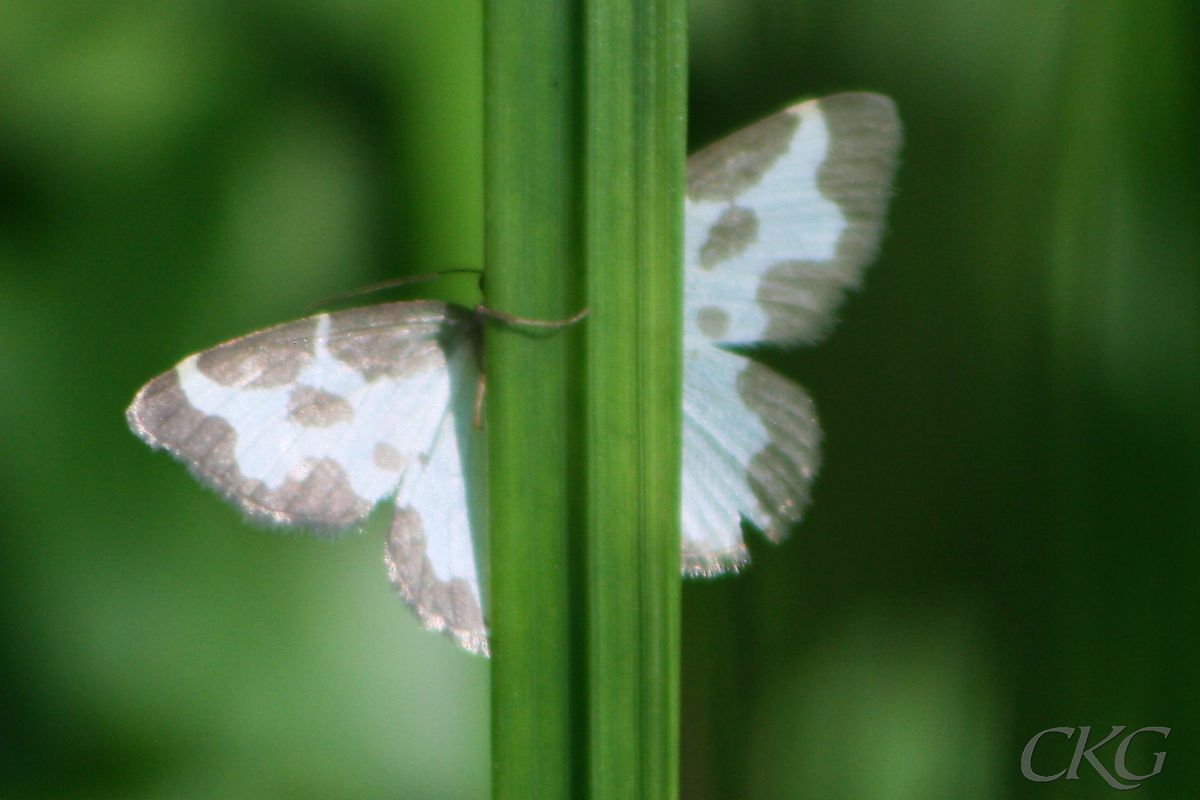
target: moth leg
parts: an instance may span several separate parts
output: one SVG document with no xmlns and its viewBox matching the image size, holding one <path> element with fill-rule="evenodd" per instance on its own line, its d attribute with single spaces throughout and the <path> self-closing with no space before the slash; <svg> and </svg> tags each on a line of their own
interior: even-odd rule
<svg viewBox="0 0 1200 800">
<path fill-rule="evenodd" d="M 482 429 L 483 425 L 483 404 L 486 391 L 486 373 L 481 371 L 477 380 L 476 395 L 474 404 L 473 423 L 476 430 Z"/>
<path fill-rule="evenodd" d="M 475 306 L 475 312 L 481 316 L 489 318 L 510 326 L 555 329 L 568 327 L 576 324 L 589 315 L 590 309 L 586 307 L 572 316 L 562 319 L 549 320 L 523 317 L 511 314 L 481 305 Z"/>
</svg>

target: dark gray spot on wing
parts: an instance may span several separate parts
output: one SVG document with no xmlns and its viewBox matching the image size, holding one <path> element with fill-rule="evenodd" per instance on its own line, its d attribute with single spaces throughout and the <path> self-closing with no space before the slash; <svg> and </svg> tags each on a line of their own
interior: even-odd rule
<svg viewBox="0 0 1200 800">
<path fill-rule="evenodd" d="M 240 472 L 235 453 L 237 433 L 224 418 L 203 413 L 192 406 L 179 386 L 178 373 L 174 369 L 148 383 L 135 398 L 127 412 L 127 420 L 132 430 L 153 447 L 165 450 L 187 465 L 198 479 L 222 493 L 252 518 L 272 523 L 308 526 L 317 529 L 343 529 L 362 522 L 374 504 L 355 494 L 340 466 L 330 459 L 307 459 L 297 464 L 293 472 L 278 488 L 272 489 L 260 480 L 248 478 Z"/>
<path fill-rule="evenodd" d="M 729 327 L 730 321 L 729 314 L 723 309 L 713 306 L 706 306 L 697 311 L 697 325 L 702 334 L 710 339 L 717 340 L 724 336 Z"/>
<path fill-rule="evenodd" d="M 739 375 L 737 387 L 739 395 L 748 408 L 759 416 L 770 440 L 750 461 L 747 477 L 749 484 L 769 522 L 762 532 L 774 542 L 786 536 L 791 526 L 800 520 L 810 498 L 810 485 L 819 466 L 820 429 L 812 402 L 799 386 L 763 365 L 747 360 L 746 367 Z"/>
<path fill-rule="evenodd" d="M 840 305 L 845 288 L 857 284 L 857 266 L 836 259 L 832 261 L 787 260 L 778 262 L 768 268 L 761 278 L 756 291 L 756 299 L 767 315 L 766 329 L 761 335 L 762 341 L 814 341 L 825 335 L 835 322 L 834 310 Z"/>
<path fill-rule="evenodd" d="M 455 336 L 474 323 L 470 313 L 461 307 L 430 301 L 387 304 L 351 309 L 331 315 L 329 350 L 342 362 L 359 371 L 369 381 L 385 376 L 398 378 L 442 367 L 446 361 L 448 348 Z"/>
<path fill-rule="evenodd" d="M 316 520 L 338 527 L 347 527 L 365 518 L 373 505 L 355 494 L 341 465 L 331 459 L 305 459 L 290 477 L 276 490 L 263 491 L 258 503 L 261 507 L 280 510 L 288 519 L 301 522 Z"/>
<path fill-rule="evenodd" d="M 709 230 L 707 239 L 701 248 L 699 255 L 700 267 L 707 269 L 711 269 L 720 263 L 738 255 L 757 240 L 758 228 L 758 219 L 753 210 L 736 206 L 730 206 L 724 210 L 718 219 Z"/>
<path fill-rule="evenodd" d="M 350 403 L 340 396 L 306 385 L 297 385 L 290 393 L 288 399 L 288 408 L 289 418 L 297 424 L 308 427 L 327 427 L 353 419 L 354 411 Z"/>
<path fill-rule="evenodd" d="M 376 444 L 373 453 L 373 458 L 374 462 L 377 467 L 386 471 L 399 472 L 403 469 L 405 462 L 404 455 L 396 448 L 391 445 L 384 442 L 380 442 Z"/>
<path fill-rule="evenodd" d="M 271 388 L 291 383 L 312 360 L 314 353 L 313 335 L 316 329 L 317 317 L 279 325 L 226 342 L 200 354 L 197 359 L 197 367 L 211 380 L 227 386 L 244 386 L 256 388 Z"/>
<path fill-rule="evenodd" d="M 786 109 L 764 119 L 690 156 L 687 165 L 687 197 L 694 201 L 712 200 L 719 201 L 732 201 L 744 191 L 758 184 L 774 162 L 786 153 L 800 123 L 800 116 Z"/>
<path fill-rule="evenodd" d="M 410 506 L 395 509 L 385 553 L 385 560 L 390 580 L 407 603 L 413 607 L 427 630 L 445 630 L 458 644 L 468 651 L 488 655 L 489 651 L 487 633 L 482 610 L 469 583 L 460 577 L 445 582 L 438 578 L 427 555 L 427 536 L 420 514 Z"/>
<path fill-rule="evenodd" d="M 884 96 L 865 93 L 838 94 L 818 101 L 818 105 L 829 133 L 829 152 L 817 174 L 818 188 L 825 197 L 838 204 L 853 230 L 858 229 L 858 238 L 839 245 L 840 257 L 864 261 L 871 259 L 881 231 L 900 144 L 901 130 L 894 103 Z"/>
<path fill-rule="evenodd" d="M 817 171 L 817 188 L 824 197 L 836 204 L 847 222 L 838 239 L 832 261 L 784 260 L 770 267 L 759 286 L 757 298 L 769 317 L 763 341 L 816 341 L 832 327 L 833 313 L 841 302 L 843 289 L 857 287 L 863 268 L 875 258 L 883 227 L 890 187 L 900 145 L 900 125 L 894 104 L 887 97 L 866 93 L 846 93 L 816 101 L 829 133 L 829 151 Z"/>
</svg>

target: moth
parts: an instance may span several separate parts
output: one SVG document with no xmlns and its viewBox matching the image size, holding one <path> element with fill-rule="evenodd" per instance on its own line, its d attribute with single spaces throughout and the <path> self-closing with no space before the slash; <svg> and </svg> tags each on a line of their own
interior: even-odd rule
<svg viewBox="0 0 1200 800">
<path fill-rule="evenodd" d="M 384 499 L 394 505 L 385 551 L 387 576 L 427 629 L 443 631 L 469 652 L 489 652 L 480 559 L 487 514 L 484 432 L 473 421 L 479 369 L 473 338 L 482 332 L 476 313 L 457 305 L 410 300 L 324 313 L 258 331 L 191 356 L 141 388 L 126 413 L 131 430 L 153 447 L 166 450 L 255 521 L 332 532 L 356 527 Z M 685 576 L 709 576 L 737 569 L 748 561 L 743 521 L 777 543 L 802 518 L 818 466 L 821 434 L 812 400 L 798 385 L 734 349 L 758 346 L 813 344 L 826 337 L 846 289 L 855 287 L 878 245 L 901 138 L 895 106 L 887 97 L 852 92 L 795 104 L 698 152 L 688 159 L 685 220 L 682 563 Z"/>
</svg>

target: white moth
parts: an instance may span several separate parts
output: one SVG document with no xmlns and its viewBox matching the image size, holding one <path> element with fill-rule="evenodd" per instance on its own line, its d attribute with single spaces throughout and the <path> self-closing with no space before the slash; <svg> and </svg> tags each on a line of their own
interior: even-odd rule
<svg viewBox="0 0 1200 800">
<path fill-rule="evenodd" d="M 483 432 L 473 422 L 479 368 L 473 338 L 480 334 L 478 317 L 466 308 L 430 300 L 384 304 L 317 315 L 247 335 L 194 355 L 142 387 L 126 413 L 131 429 L 153 447 L 165 449 L 256 521 L 331 531 L 355 527 L 383 500 L 391 499 L 395 509 L 384 556 L 390 580 L 428 629 L 445 631 L 466 650 L 487 654 L 488 643 L 477 546 L 487 527 Z M 741 524 L 746 520 L 775 542 L 783 538 L 805 511 L 819 460 L 820 431 L 812 401 L 797 384 L 722 345 L 813 344 L 828 333 L 845 289 L 856 285 L 877 247 L 901 135 L 893 102 L 879 95 L 856 93 L 803 102 L 781 111 L 695 154 L 688 160 L 685 241 L 682 560 L 684 574 L 706 576 L 737 569 L 748 560 Z"/>
</svg>

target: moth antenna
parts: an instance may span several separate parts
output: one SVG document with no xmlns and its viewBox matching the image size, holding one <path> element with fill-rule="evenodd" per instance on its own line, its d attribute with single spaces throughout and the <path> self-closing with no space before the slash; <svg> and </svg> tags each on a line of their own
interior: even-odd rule
<svg viewBox="0 0 1200 800">
<path fill-rule="evenodd" d="M 343 293 L 331 296 L 307 307 L 306 311 L 312 312 L 325 307 L 375 293 L 436 280 L 447 275 L 455 274 L 471 273 L 479 275 L 479 283 L 481 290 L 483 285 L 483 271 L 475 268 L 450 268 L 433 272 L 405 276 L 372 284 Z"/>
</svg>

